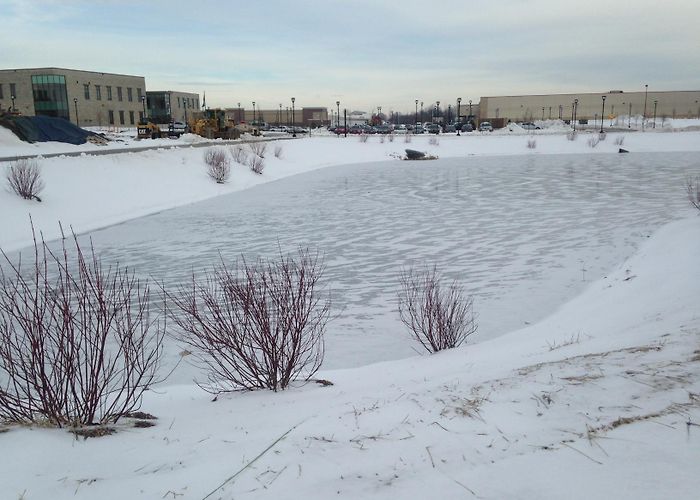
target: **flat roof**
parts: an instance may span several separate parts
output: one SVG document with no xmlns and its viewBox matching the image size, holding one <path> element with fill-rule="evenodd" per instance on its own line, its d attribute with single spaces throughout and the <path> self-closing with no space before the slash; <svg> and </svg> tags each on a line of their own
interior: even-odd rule
<svg viewBox="0 0 700 500">
<path fill-rule="evenodd" d="M 24 68 L 4 69 L 0 69 L 0 72 L 7 72 L 30 71 L 67 71 L 76 72 L 97 74 L 102 75 L 106 75 L 123 76 L 130 77 L 145 78 L 144 76 L 107 72 L 102 72 L 86 70 L 78 69 L 65 68 L 55 67 L 40 67 L 36 68 Z"/>
</svg>

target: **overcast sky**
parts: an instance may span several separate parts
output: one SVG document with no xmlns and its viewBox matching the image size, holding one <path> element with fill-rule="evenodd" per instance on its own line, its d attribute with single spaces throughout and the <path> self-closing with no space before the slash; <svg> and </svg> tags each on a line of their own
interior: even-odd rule
<svg viewBox="0 0 700 500">
<path fill-rule="evenodd" d="M 700 86 L 700 0 L 318 0 L 139 0 L 0 0 L 0 68 L 59 67 L 145 76 L 148 90 L 176 90 L 206 93 L 207 106 L 252 106 L 251 100 L 265 108 L 289 105 L 289 97 L 296 96 L 298 106 L 334 106 L 337 99 L 350 110 L 412 111 L 415 98 L 426 103 L 454 103 L 457 97 L 478 102 L 480 96 L 624 90 L 642 90 L 647 83 L 650 90 L 697 90 Z"/>
</svg>

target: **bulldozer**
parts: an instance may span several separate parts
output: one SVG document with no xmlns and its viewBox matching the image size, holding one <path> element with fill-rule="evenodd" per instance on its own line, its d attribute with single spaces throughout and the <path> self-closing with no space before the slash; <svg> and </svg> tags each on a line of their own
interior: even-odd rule
<svg viewBox="0 0 700 500">
<path fill-rule="evenodd" d="M 193 133 L 210 139 L 214 139 L 218 138 L 225 139 L 236 139 L 240 137 L 240 132 L 236 126 L 226 118 L 225 110 L 216 108 L 218 109 L 206 109 L 201 112 L 199 117 L 194 118 L 190 124 L 190 128 Z"/>
</svg>

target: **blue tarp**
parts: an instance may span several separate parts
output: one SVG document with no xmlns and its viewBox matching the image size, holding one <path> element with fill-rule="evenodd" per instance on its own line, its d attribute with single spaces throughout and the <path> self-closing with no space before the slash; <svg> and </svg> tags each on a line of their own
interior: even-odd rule
<svg viewBox="0 0 700 500">
<path fill-rule="evenodd" d="M 88 137 L 96 134 L 78 127 L 67 120 L 60 118 L 41 116 L 28 117 L 22 116 L 11 116 L 0 119 L 0 125 L 10 129 L 22 140 L 28 142 L 44 142 L 51 141 L 68 143 L 77 145 L 85 143 Z"/>
</svg>

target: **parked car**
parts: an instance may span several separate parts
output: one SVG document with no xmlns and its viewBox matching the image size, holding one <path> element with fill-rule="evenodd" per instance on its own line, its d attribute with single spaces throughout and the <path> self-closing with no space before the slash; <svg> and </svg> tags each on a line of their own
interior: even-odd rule
<svg viewBox="0 0 700 500">
<path fill-rule="evenodd" d="M 419 124 L 414 127 L 413 133 L 416 134 L 421 134 L 425 133 L 425 130 L 422 125 Z"/>
<path fill-rule="evenodd" d="M 359 134 L 363 133 L 363 130 L 361 126 L 356 124 L 357 125 L 354 125 L 350 126 L 348 132 L 351 134 Z"/>
<path fill-rule="evenodd" d="M 490 122 L 486 121 L 479 123 L 479 127 L 478 130 L 482 132 L 485 131 L 493 132 L 493 127 Z"/>
<path fill-rule="evenodd" d="M 452 124 L 448 124 L 450 125 L 445 126 L 444 132 L 447 133 L 451 133 L 456 132 L 456 126 Z"/>
<path fill-rule="evenodd" d="M 389 134 L 391 130 L 390 129 L 388 126 L 384 125 L 379 125 L 374 127 L 376 133 L 381 134 Z"/>
<path fill-rule="evenodd" d="M 520 126 L 521 127 L 527 130 L 538 130 L 542 128 L 538 126 L 531 122 L 523 122 L 519 124 Z"/>
<path fill-rule="evenodd" d="M 474 128 L 471 123 L 464 123 L 462 124 L 461 125 L 461 129 L 459 129 L 463 132 L 471 132 L 475 129 Z"/>
<path fill-rule="evenodd" d="M 346 128 L 343 126 L 338 126 L 340 127 L 335 127 L 333 128 L 333 132 L 338 135 L 346 134 Z"/>
<path fill-rule="evenodd" d="M 430 123 L 425 126 L 426 133 L 440 134 L 440 126 L 434 123 Z"/>
</svg>

